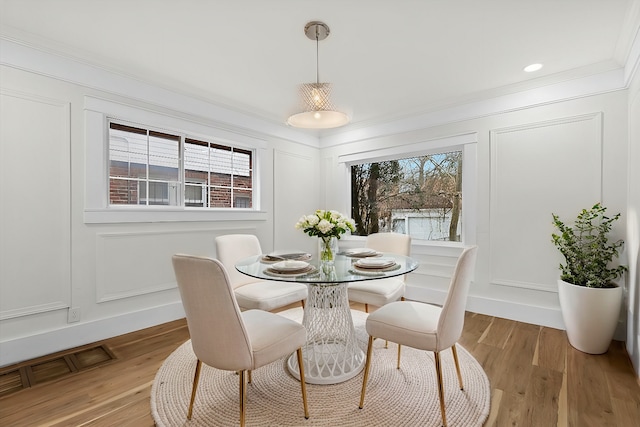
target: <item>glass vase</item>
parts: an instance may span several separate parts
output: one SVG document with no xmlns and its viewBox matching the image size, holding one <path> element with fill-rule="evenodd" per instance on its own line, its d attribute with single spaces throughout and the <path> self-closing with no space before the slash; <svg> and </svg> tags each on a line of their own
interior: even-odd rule
<svg viewBox="0 0 640 427">
<path fill-rule="evenodd" d="M 337 237 L 320 237 L 320 259 L 321 263 L 327 265 L 327 264 L 332 265 L 334 262 L 335 256 L 338 250 L 338 241 Z"/>
</svg>

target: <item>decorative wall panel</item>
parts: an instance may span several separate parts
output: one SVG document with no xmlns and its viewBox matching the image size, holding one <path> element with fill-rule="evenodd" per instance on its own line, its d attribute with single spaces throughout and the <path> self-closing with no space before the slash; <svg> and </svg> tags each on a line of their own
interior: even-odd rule
<svg viewBox="0 0 640 427">
<path fill-rule="evenodd" d="M 0 319 L 29 315 L 69 307 L 71 290 L 70 253 L 70 105 L 66 102 L 5 90 L 0 93 L 0 198 Z"/>
<path fill-rule="evenodd" d="M 275 249 L 302 249 L 308 250 L 311 246 L 309 238 L 301 231 L 294 228 L 295 224 L 302 215 L 312 213 L 317 209 L 321 209 L 318 205 L 318 181 L 316 177 L 317 168 L 316 163 L 312 157 L 278 150 L 274 152 L 274 243 Z M 284 248 L 283 245 L 294 246 Z M 317 244 L 314 240 L 313 245 Z"/>
<path fill-rule="evenodd" d="M 491 283 L 553 292 L 557 289 L 558 267 L 561 257 L 551 242 L 552 224 L 552 212 L 568 220 L 573 219 L 580 209 L 588 207 L 602 199 L 602 113 L 595 113 L 545 122 L 494 130 L 490 134 L 491 168 L 490 215 Z"/>
<path fill-rule="evenodd" d="M 255 227 L 229 230 L 211 229 L 139 232 L 102 233 L 97 235 L 96 244 L 96 297 L 98 303 L 152 293 L 177 288 L 171 260 L 172 255 L 179 253 L 215 257 L 215 237 L 222 234 L 235 233 L 256 233 Z"/>
</svg>

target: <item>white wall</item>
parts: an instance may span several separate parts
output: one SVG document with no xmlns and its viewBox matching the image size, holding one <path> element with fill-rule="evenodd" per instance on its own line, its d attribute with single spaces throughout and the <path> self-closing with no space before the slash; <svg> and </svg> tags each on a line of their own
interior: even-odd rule
<svg viewBox="0 0 640 427">
<path fill-rule="evenodd" d="M 628 326 L 626 337 L 626 347 L 636 371 L 640 374 L 640 73 L 637 68 L 629 89 L 628 104 L 629 138 L 628 165 L 628 199 L 626 244 L 627 264 L 629 268 L 628 277 L 628 286 L 625 293 L 627 322 Z"/>
<path fill-rule="evenodd" d="M 551 212 L 556 213 L 570 221 L 580 210 L 601 200 L 613 212 L 626 212 L 627 162 L 627 93 L 623 89 L 609 93 L 521 108 L 515 111 L 491 114 L 483 118 L 479 110 L 476 118 L 438 125 L 412 131 L 342 143 L 322 150 L 321 155 L 326 163 L 333 159 L 333 168 L 323 168 L 327 198 L 332 198 L 338 209 L 347 209 L 348 200 L 335 190 L 347 187 L 338 159 L 347 153 L 364 153 L 418 141 L 435 141 L 450 136 L 477 133 L 477 173 L 463 200 L 464 215 L 475 217 L 475 232 L 465 234 L 465 243 L 478 244 L 479 249 L 475 281 L 470 293 L 468 308 L 473 311 L 559 328 L 564 327 L 559 309 L 557 293 L 558 264 L 562 258 L 551 243 Z M 460 251 L 456 245 L 427 245 L 414 244 L 412 250 L 421 263 L 417 271 L 408 276 L 407 297 L 432 302 L 442 302 L 451 270 Z M 614 237 L 625 237 L 625 223 L 621 220 L 614 231 Z M 621 323 L 617 338 L 624 339 L 624 322 Z"/>
<path fill-rule="evenodd" d="M 0 366 L 6 365 L 184 317 L 170 261 L 171 255 L 178 252 L 215 256 L 214 240 L 217 235 L 239 232 L 257 234 L 265 252 L 279 246 L 315 250 L 314 243 L 293 228 L 297 218 L 318 206 L 317 178 L 319 174 L 317 140 L 291 131 L 269 128 L 258 119 L 233 113 L 221 124 L 217 107 L 161 89 L 130 81 L 97 69 L 78 70 L 81 64 L 3 43 L 0 73 L 1 92 L 0 177 Z M 185 221 L 150 216 L 148 220 L 132 219 L 125 212 L 113 223 L 103 221 L 111 213 L 96 208 L 94 166 L 106 170 L 104 164 L 91 161 L 95 153 L 103 153 L 102 138 L 93 138 L 88 130 L 96 113 L 87 110 L 87 98 L 164 118 L 166 127 L 184 122 L 199 129 L 215 129 L 243 140 L 254 139 L 264 141 L 256 160 L 259 175 L 260 211 L 257 215 L 185 216 Z M 35 54 L 39 59 L 29 64 L 20 62 Z M 79 321 L 69 318 L 70 308 L 79 315 Z"/>
<path fill-rule="evenodd" d="M 245 231 L 259 235 L 265 251 L 275 248 L 294 248 L 315 251 L 316 242 L 292 227 L 297 218 L 322 207 L 348 212 L 348 174 L 339 156 L 397 147 L 409 140 L 414 142 L 475 137 L 473 179 L 465 181 L 467 206 L 466 241 L 480 246 L 476 278 L 468 304 L 472 311 L 562 328 L 555 287 L 559 258 L 550 241 L 552 211 L 570 217 L 599 197 L 613 212 L 624 212 L 628 220 L 616 225 L 615 234 L 637 244 L 626 315 L 636 324 L 627 337 L 637 367 L 638 331 L 637 214 L 640 203 L 637 166 L 640 162 L 638 119 L 639 115 L 638 76 L 628 92 L 619 83 L 619 73 L 522 93 L 386 124 L 323 136 L 321 151 L 317 138 L 190 98 L 51 55 L 2 41 L 0 76 L 2 95 L 0 148 L 0 233 L 0 366 L 175 319 L 183 315 L 168 258 L 174 252 L 187 252 L 214 255 L 213 240 L 217 235 Z M 89 161 L 96 143 L 86 138 L 86 96 L 197 123 L 266 141 L 260 164 L 262 215 L 247 219 L 109 223 L 85 222 L 88 199 L 92 198 Z M 412 251 L 422 264 L 417 272 L 409 276 L 408 298 L 441 302 L 460 247 L 454 244 L 415 244 Z M 29 191 L 16 190 L 16 176 L 27 163 L 36 165 L 41 176 L 21 175 Z M 80 321 L 68 323 L 68 308 L 78 308 Z M 29 151 L 21 151 L 15 143 L 22 134 Z M 360 245 L 357 238 L 340 242 L 341 246 Z M 589 93 L 580 91 L 596 82 L 598 86 Z"/>
</svg>

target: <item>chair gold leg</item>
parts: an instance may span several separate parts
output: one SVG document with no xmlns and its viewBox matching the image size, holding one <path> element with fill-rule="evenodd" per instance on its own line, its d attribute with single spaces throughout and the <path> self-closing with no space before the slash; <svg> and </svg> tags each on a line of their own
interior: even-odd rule
<svg viewBox="0 0 640 427">
<path fill-rule="evenodd" d="M 252 381 L 252 371 L 250 370 L 248 370 L 247 380 L 247 384 L 248 383 L 250 384 Z"/>
<path fill-rule="evenodd" d="M 245 372 L 247 372 L 243 370 L 239 372 L 239 384 L 240 394 L 239 398 L 240 404 L 240 427 L 245 427 L 245 403 L 246 389 Z"/>
<path fill-rule="evenodd" d="M 297 358 L 299 369 L 301 388 L 303 403 L 305 419 L 309 419 L 309 415 L 307 401 L 306 387 L 304 373 L 304 367 L 302 355 L 302 350 L 300 347 L 297 351 Z"/>
<path fill-rule="evenodd" d="M 445 413 L 444 394 L 444 390 L 442 376 L 442 369 L 441 365 L 439 352 L 434 352 L 435 364 L 436 371 L 437 375 L 438 385 L 438 391 L 440 403 L 441 414 L 443 425 L 445 427 L 447 427 L 446 417 Z"/>
<path fill-rule="evenodd" d="M 301 305 L 304 310 L 305 307 L 305 300 L 301 300 Z"/>
<path fill-rule="evenodd" d="M 197 362 L 194 376 L 191 396 L 187 417 L 188 420 L 191 420 L 192 416 L 192 412 L 199 380 L 200 372 L 202 363 L 198 358 Z"/>
<path fill-rule="evenodd" d="M 398 344 L 397 359 L 397 369 L 400 369 L 400 362 L 401 350 L 401 346 L 402 345 Z"/>
<path fill-rule="evenodd" d="M 371 360 L 374 337 L 369 336 L 367 353 L 366 360 L 365 369 L 362 388 L 361 393 L 361 397 L 359 407 L 361 409 L 363 408 L 364 400 L 366 389 Z"/>
<path fill-rule="evenodd" d="M 388 340 L 385 340 L 385 348 L 388 349 Z"/>
<path fill-rule="evenodd" d="M 459 382 L 460 390 L 464 390 L 463 382 L 460 369 L 457 352 L 455 342 L 454 345 L 451 347 L 455 364 L 456 369 Z"/>
<path fill-rule="evenodd" d="M 368 304 L 365 304 L 365 312 L 368 313 L 369 313 L 368 306 Z"/>
</svg>

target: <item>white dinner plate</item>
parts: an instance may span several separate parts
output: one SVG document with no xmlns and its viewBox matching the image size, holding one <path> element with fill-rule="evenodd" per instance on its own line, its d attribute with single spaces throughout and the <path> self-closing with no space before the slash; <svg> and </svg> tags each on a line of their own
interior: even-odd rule
<svg viewBox="0 0 640 427">
<path fill-rule="evenodd" d="M 275 270 L 271 268 L 268 268 L 263 271 L 264 274 L 271 276 L 285 278 L 295 278 L 301 276 L 311 275 L 317 272 L 317 268 L 312 265 L 308 265 L 308 266 L 302 269 L 298 270 Z"/>
<path fill-rule="evenodd" d="M 348 256 L 361 257 L 368 256 L 377 255 L 377 251 L 374 250 L 369 248 L 354 248 L 350 249 L 346 249 L 345 254 Z"/>
<path fill-rule="evenodd" d="M 308 267 L 310 265 L 304 261 L 290 260 L 286 260 L 273 264 L 271 268 L 276 271 L 291 271 L 302 270 Z"/>
<path fill-rule="evenodd" d="M 396 263 L 394 260 L 387 258 L 363 258 L 355 262 L 356 267 L 371 268 L 384 268 L 392 266 Z"/>
</svg>

